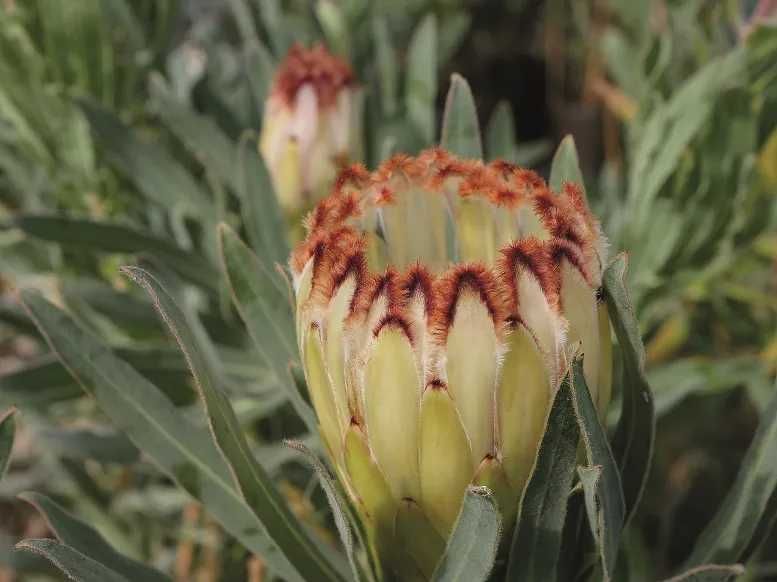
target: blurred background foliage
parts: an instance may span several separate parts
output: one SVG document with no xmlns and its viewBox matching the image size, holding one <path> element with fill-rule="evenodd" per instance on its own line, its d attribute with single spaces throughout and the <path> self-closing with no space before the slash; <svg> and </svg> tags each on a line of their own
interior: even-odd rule
<svg viewBox="0 0 777 582">
<path fill-rule="evenodd" d="M 15 300 L 15 287 L 36 286 L 102 338 L 197 422 L 201 422 L 185 363 L 159 324 L 148 299 L 118 274 L 119 264 L 152 264 L 201 330 L 201 348 L 221 362 L 224 383 L 264 462 L 278 479 L 299 516 L 318 529 L 332 526 L 313 475 L 279 439 L 306 433 L 281 385 L 289 381 L 268 355 L 273 338 L 250 338 L 232 307 L 221 272 L 216 225 L 223 220 L 250 241 L 265 271 L 285 262 L 290 243 L 255 145 L 265 99 L 276 64 L 294 42 L 323 43 L 352 63 L 364 92 L 364 161 L 370 166 L 394 151 L 415 152 L 436 142 L 449 74 L 457 71 L 470 81 L 477 104 L 488 158 L 504 157 L 547 173 L 555 143 L 573 134 L 590 200 L 615 250 L 629 251 L 630 282 L 647 346 L 649 370 L 659 417 L 656 457 L 648 493 L 629 536 L 627 564 L 643 579 L 654 579 L 679 565 L 732 481 L 773 387 L 777 356 L 777 29 L 756 17 L 769 2 L 686 0 L 133 0 L 0 0 L 0 408 L 15 404 L 22 413 L 13 464 L 0 490 L 0 581 L 51 575 L 39 561 L 9 552 L 18 538 L 45 535 L 47 524 L 15 495 L 30 489 L 45 492 L 94 525 L 115 546 L 131 557 L 150 559 L 182 580 L 261 580 L 261 567 L 115 430 L 47 350 Z M 752 580 L 777 579 L 777 555 L 773 542 L 754 558 L 747 575 Z"/>
</svg>

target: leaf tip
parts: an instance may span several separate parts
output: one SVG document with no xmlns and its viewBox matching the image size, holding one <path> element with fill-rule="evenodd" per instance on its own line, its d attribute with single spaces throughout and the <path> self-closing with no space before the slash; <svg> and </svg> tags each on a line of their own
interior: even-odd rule
<svg viewBox="0 0 777 582">
<path fill-rule="evenodd" d="M 559 147 L 572 147 L 576 152 L 576 144 L 574 138 L 572 134 L 566 134 L 562 140 Z"/>
<path fill-rule="evenodd" d="M 489 498 L 493 498 L 493 491 L 488 487 L 484 485 L 469 485 L 467 488 L 467 493 L 481 497 Z"/>
</svg>

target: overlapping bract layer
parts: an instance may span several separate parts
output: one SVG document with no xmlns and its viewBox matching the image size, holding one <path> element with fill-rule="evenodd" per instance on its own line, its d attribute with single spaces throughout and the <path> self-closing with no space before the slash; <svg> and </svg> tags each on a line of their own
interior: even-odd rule
<svg viewBox="0 0 777 582">
<path fill-rule="evenodd" d="M 295 44 L 279 67 L 266 103 L 260 143 L 261 152 L 272 177 L 275 190 L 283 207 L 291 212 L 326 195 L 328 186 L 336 174 L 338 165 L 353 157 L 358 146 L 356 123 L 358 116 L 358 102 L 355 78 L 351 68 L 347 63 L 331 54 L 321 45 L 308 49 Z"/>
<path fill-rule="evenodd" d="M 509 523 L 534 461 L 552 396 L 573 352 L 585 352 L 585 376 L 601 410 L 610 396 L 611 354 L 609 320 L 597 297 L 607 248 L 578 185 L 566 184 L 560 193 L 551 192 L 539 175 L 504 162 L 488 164 L 458 159 L 437 148 L 413 157 L 397 155 L 372 173 L 357 165 L 342 172 L 330 197 L 322 201 L 308 219 L 308 236 L 291 257 L 297 298 L 298 335 L 309 387 L 327 448 L 343 482 L 372 527 L 378 544 L 399 569 L 412 563 L 421 577 L 428 576 L 458 513 L 467 483 L 483 483 L 494 489 Z M 427 528 L 429 546 L 402 545 L 404 527 Z"/>
</svg>

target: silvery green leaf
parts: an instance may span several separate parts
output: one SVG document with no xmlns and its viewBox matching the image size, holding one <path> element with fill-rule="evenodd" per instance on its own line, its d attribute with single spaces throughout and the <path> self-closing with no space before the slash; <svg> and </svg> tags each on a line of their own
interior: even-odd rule
<svg viewBox="0 0 777 582">
<path fill-rule="evenodd" d="M 213 218 L 213 205 L 208 195 L 186 168 L 176 161 L 167 150 L 157 143 L 141 140 L 134 131 L 125 126 L 113 113 L 90 101 L 83 100 L 78 103 L 88 119 L 97 141 L 102 145 L 103 151 L 112 164 L 130 180 L 134 182 L 143 195 L 150 201 L 159 204 L 169 210 L 183 209 L 204 219 Z"/>
<path fill-rule="evenodd" d="M 474 98 L 470 86 L 464 78 L 457 74 L 452 74 L 450 88 L 447 94 L 442 124 L 441 146 L 453 154 L 465 159 L 483 159 L 483 151 L 480 134 L 480 130 Z"/>
<path fill-rule="evenodd" d="M 739 561 L 749 549 L 761 543 L 763 539 L 753 539 L 756 534 L 766 536 L 777 518 L 777 421 L 777 393 L 772 398 L 768 408 L 761 418 L 761 423 L 743 460 L 737 478 L 712 519 L 703 531 L 685 565 L 689 568 L 712 562 L 723 563 Z"/>
<path fill-rule="evenodd" d="M 277 273 L 272 271 L 243 243 L 232 229 L 223 224 L 220 230 L 221 253 L 225 272 L 229 281 L 235 304 L 260 355 L 285 388 L 292 404 L 311 432 L 317 435 L 317 422 L 310 405 L 306 403 L 297 390 L 290 373 L 289 365 L 298 359 L 289 296 L 283 294 L 276 281 Z"/>
<path fill-rule="evenodd" d="M 240 198 L 243 220 L 249 240 L 255 253 L 268 265 L 279 264 L 286 264 L 290 250 L 288 245 L 284 219 L 276 197 L 271 178 L 262 158 L 257 151 L 256 140 L 247 134 L 240 139 L 237 151 L 237 191 Z"/>
<path fill-rule="evenodd" d="M 567 135 L 562 141 L 557 149 L 552 161 L 550 175 L 549 186 L 555 192 L 560 192 L 563 184 L 567 182 L 576 184 L 580 186 L 585 190 L 585 186 L 582 174 L 579 165 L 579 160 L 574 140 L 571 135 Z"/>
<path fill-rule="evenodd" d="M 503 100 L 498 103 L 493 112 L 487 126 L 485 134 L 486 138 L 486 149 L 487 155 L 489 160 L 502 159 L 515 162 L 515 155 L 517 144 L 513 111 L 508 101 Z"/>
<path fill-rule="evenodd" d="M 198 348 L 198 339 L 183 313 L 167 290 L 150 274 L 136 267 L 125 267 L 121 269 L 147 291 L 160 315 L 184 354 L 193 376 L 195 384 L 205 407 L 211 433 L 233 476 L 237 487 L 248 506 L 260 521 L 284 559 L 286 567 L 291 567 L 303 580 L 343 580 L 344 576 L 324 555 L 318 545 L 311 539 L 274 485 L 269 475 L 256 459 L 245 437 L 228 397 L 217 384 L 213 365 Z"/>
<path fill-rule="evenodd" d="M 73 516 L 56 503 L 47 497 L 37 493 L 28 492 L 19 495 L 19 498 L 31 504 L 46 520 L 47 524 L 59 541 L 129 580 L 142 580 L 150 582 L 161 582 L 170 581 L 169 577 L 150 567 L 129 558 L 118 552 L 110 546 L 100 533 L 91 526 Z"/>
<path fill-rule="evenodd" d="M 132 581 L 104 565 L 84 555 L 71 547 L 51 539 L 30 539 L 19 542 L 15 547 L 17 551 L 29 552 L 42 556 L 48 560 L 71 580 L 78 582 L 132 582 Z"/>
<path fill-rule="evenodd" d="M 9 464 L 15 436 L 15 418 L 16 408 L 10 408 L 0 414 L 0 479 L 2 478 Z"/>
<path fill-rule="evenodd" d="M 740 564 L 727 565 L 707 564 L 689 570 L 671 578 L 665 580 L 662 582 L 726 582 L 737 576 L 744 574 L 746 569 Z"/>
<path fill-rule="evenodd" d="M 58 357 L 87 392 L 94 397 L 103 412 L 146 454 L 185 491 L 200 502 L 223 527 L 251 551 L 260 554 L 276 572 L 292 580 L 301 580 L 294 567 L 288 565 L 269 537 L 262 521 L 258 519 L 235 486 L 228 466 L 206 430 L 188 421 L 160 391 L 128 364 L 119 358 L 99 340 L 82 329 L 67 315 L 36 292 L 24 290 L 21 295 L 24 306 Z"/>
<path fill-rule="evenodd" d="M 626 510 L 619 469 L 609 444 L 606 432 L 599 420 L 597 411 L 585 381 L 581 358 L 572 363 L 575 412 L 577 416 L 588 465 L 579 471 L 584 491 L 589 524 L 600 555 L 604 581 L 611 580 L 614 573 L 625 519 Z"/>
<path fill-rule="evenodd" d="M 56 242 L 68 246 L 85 249 L 97 253 L 149 253 L 162 261 L 181 276 L 205 289 L 216 291 L 218 283 L 218 271 L 194 252 L 182 248 L 170 239 L 158 237 L 139 228 L 124 223 L 63 216 L 52 214 L 16 214 L 10 224 L 28 235 L 44 241 Z"/>
<path fill-rule="evenodd" d="M 625 283 L 627 260 L 624 254 L 617 256 L 605 271 L 603 278 L 603 288 L 612 325 L 619 343 L 622 360 L 622 383 L 620 390 L 622 397 L 622 407 L 620 419 L 613 440 L 612 448 L 623 478 L 623 493 L 626 506 L 626 523 L 631 518 L 641 498 L 648 476 L 652 459 L 655 431 L 655 418 L 652 392 L 645 376 L 645 352 L 634 310 Z"/>
<path fill-rule="evenodd" d="M 434 142 L 435 120 L 435 104 L 437 81 L 437 25 L 435 17 L 430 13 L 416 29 L 410 42 L 407 59 L 405 83 L 405 103 L 409 119 L 414 123 L 426 146 L 430 145 Z"/>
<path fill-rule="evenodd" d="M 574 476 L 580 432 L 574 410 L 571 377 L 568 373 L 557 392 L 546 425 L 546 429 L 539 448 L 538 457 L 522 498 L 508 561 L 507 579 L 525 582 L 544 582 L 556 580 L 563 531 L 567 513 L 567 502 Z"/>
<path fill-rule="evenodd" d="M 295 451 L 302 454 L 307 462 L 312 466 L 318 478 L 326 497 L 333 515 L 336 527 L 350 564 L 351 570 L 355 580 L 363 580 L 361 573 L 361 565 L 358 559 L 355 543 L 358 540 L 362 547 L 367 547 L 356 518 L 352 514 L 347 503 L 340 494 L 337 483 L 327 468 L 311 450 L 300 441 L 286 440 L 284 444 Z M 352 522 L 357 526 L 353 529 Z M 373 577 L 371 572 L 368 577 Z"/>
<path fill-rule="evenodd" d="M 484 487 L 469 486 L 467 490 L 459 515 L 440 561 L 436 568 L 432 579 L 436 582 L 486 582 L 494 566 L 502 530 L 502 520 L 491 491 Z"/>
</svg>

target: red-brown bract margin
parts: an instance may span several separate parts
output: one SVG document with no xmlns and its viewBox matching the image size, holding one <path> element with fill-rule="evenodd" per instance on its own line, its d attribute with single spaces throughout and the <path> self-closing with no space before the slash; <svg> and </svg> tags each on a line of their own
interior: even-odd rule
<svg viewBox="0 0 777 582">
<path fill-rule="evenodd" d="M 346 278 L 353 276 L 357 287 L 350 304 L 349 319 L 363 319 L 379 297 L 386 297 L 385 313 L 376 321 L 373 333 L 388 325 L 397 326 L 414 342 L 409 310 L 411 302 L 421 298 L 427 327 L 433 337 L 443 344 L 454 318 L 459 300 L 464 293 L 475 293 L 487 308 L 498 334 L 521 319 L 516 275 L 525 270 L 536 279 L 552 308 L 560 312 L 561 262 L 566 259 L 594 287 L 598 285 L 596 241 L 598 225 L 588 209 L 582 190 L 577 184 L 566 183 L 560 192 L 552 192 L 543 179 L 533 172 L 501 160 L 486 164 L 480 161 L 459 159 L 439 148 L 432 148 L 415 157 L 398 153 L 371 173 L 359 164 L 342 170 L 331 194 L 306 218 L 307 238 L 294 250 L 291 265 L 297 276 L 313 258 L 312 286 L 309 300 L 313 305 L 325 306 Z M 463 198 L 480 197 L 496 207 L 511 208 L 529 204 L 550 236 L 545 240 L 526 236 L 503 246 L 494 265 L 478 263 L 451 264 L 444 272 L 435 273 L 419 262 L 401 272 L 391 265 L 382 273 L 371 272 L 367 266 L 365 233 L 360 230 L 358 220 L 368 207 L 392 204 L 394 191 L 410 183 L 419 196 L 443 196 L 453 194 Z"/>
<path fill-rule="evenodd" d="M 328 52 L 324 46 L 319 44 L 309 50 L 300 44 L 295 44 L 290 50 L 276 74 L 273 86 L 273 93 L 279 95 L 287 105 L 293 106 L 298 90 L 306 84 L 313 85 L 320 107 L 328 107 L 334 105 L 342 88 L 355 85 L 355 76 L 349 64 Z"/>
</svg>

